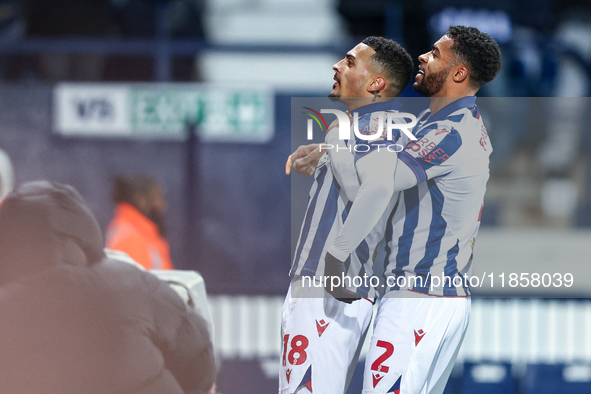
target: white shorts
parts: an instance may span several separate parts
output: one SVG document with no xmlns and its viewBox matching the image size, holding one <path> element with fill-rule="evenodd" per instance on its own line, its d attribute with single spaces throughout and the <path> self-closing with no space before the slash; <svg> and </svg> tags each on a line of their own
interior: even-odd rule
<svg viewBox="0 0 591 394">
<path fill-rule="evenodd" d="M 439 394 L 443 392 L 463 340 L 469 321 L 471 298 L 437 297 L 428 296 L 423 298 L 385 298 L 381 300 L 375 320 L 374 330 L 366 360 L 364 374 L 363 394 L 380 394 L 393 392 L 403 394 Z"/>
<path fill-rule="evenodd" d="M 349 304 L 337 300 L 327 294 L 327 298 L 292 298 L 292 287 L 302 285 L 298 279 L 291 282 L 283 307 L 282 316 L 282 347 L 280 363 L 279 394 L 288 394 L 313 392 L 323 394 L 343 394 L 357 361 L 372 316 L 373 306 L 372 302 L 362 299 Z"/>
</svg>

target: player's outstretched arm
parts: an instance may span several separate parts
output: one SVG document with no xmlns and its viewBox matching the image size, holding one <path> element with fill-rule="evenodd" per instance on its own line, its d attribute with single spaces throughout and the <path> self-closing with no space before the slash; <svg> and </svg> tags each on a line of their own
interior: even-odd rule
<svg viewBox="0 0 591 394">
<path fill-rule="evenodd" d="M 341 261 L 345 261 L 348 257 L 367 236 L 378 223 L 392 202 L 394 193 L 394 177 L 397 161 L 397 153 L 384 149 L 372 153 L 358 160 L 356 166 L 361 185 L 344 225 L 333 243 L 328 250 L 334 257 Z"/>
<path fill-rule="evenodd" d="M 346 221 L 338 236 L 328 250 L 325 260 L 325 269 L 324 276 L 328 277 L 325 286 L 326 291 L 339 300 L 345 302 L 352 302 L 355 298 L 351 299 L 352 293 L 345 288 L 343 281 L 338 281 L 332 277 L 342 278 L 346 275 L 344 262 L 347 258 L 379 222 L 384 213 L 392 208 L 394 189 L 394 174 L 397 160 L 396 153 L 385 150 L 374 152 L 358 160 L 357 165 L 361 185 Z M 337 287 L 333 286 L 334 283 L 340 283 Z"/>
</svg>

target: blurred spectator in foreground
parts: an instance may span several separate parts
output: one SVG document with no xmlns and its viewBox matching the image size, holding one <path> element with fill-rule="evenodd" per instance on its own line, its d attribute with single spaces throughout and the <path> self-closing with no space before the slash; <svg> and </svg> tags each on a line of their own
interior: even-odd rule
<svg viewBox="0 0 591 394">
<path fill-rule="evenodd" d="M 8 194 L 13 189 L 14 185 L 14 174 L 12 164 L 10 159 L 8 155 L 0 148 L 0 204 Z"/>
<path fill-rule="evenodd" d="M 71 187 L 51 182 L 41 181 L 24 184 L 9 196 L 0 209 L 0 368 L 0 390 L 7 393 L 88 394 L 125 393 L 162 394 L 205 393 L 211 388 L 214 378 L 213 352 L 204 321 L 188 309 L 171 288 L 150 274 L 126 263 L 104 257 L 102 235 L 97 222 L 79 194 Z"/>
<path fill-rule="evenodd" d="M 169 245 L 166 236 L 165 214 L 167 210 L 167 206 L 161 186 L 152 177 L 142 174 L 136 174 L 128 177 L 120 176 L 114 177 L 112 199 L 116 205 L 114 217 L 107 229 L 106 244 L 108 248 L 125 252 L 134 260 L 147 269 L 174 269 L 170 258 Z"/>
</svg>

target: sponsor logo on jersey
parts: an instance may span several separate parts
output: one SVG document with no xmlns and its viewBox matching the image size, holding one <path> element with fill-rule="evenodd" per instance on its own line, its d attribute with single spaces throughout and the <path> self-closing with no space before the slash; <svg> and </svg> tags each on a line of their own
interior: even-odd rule
<svg viewBox="0 0 591 394">
<path fill-rule="evenodd" d="M 321 337 L 324 332 L 330 323 L 331 322 L 325 322 L 324 319 L 319 320 L 321 321 L 316 320 L 316 324 L 319 337 Z"/>
<path fill-rule="evenodd" d="M 415 346 L 417 346 L 422 339 L 426 333 L 421 329 L 417 332 L 416 330 L 414 331 L 415 339 Z"/>
</svg>

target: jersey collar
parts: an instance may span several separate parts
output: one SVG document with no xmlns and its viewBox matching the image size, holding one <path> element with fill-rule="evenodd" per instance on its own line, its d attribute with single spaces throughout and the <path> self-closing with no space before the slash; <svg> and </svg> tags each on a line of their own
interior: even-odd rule
<svg viewBox="0 0 591 394">
<path fill-rule="evenodd" d="M 440 110 L 428 119 L 429 122 L 439 121 L 444 119 L 453 113 L 460 109 L 465 108 L 471 108 L 475 107 L 476 96 L 468 96 L 459 99 L 449 104 Z"/>
<path fill-rule="evenodd" d="M 375 112 L 380 111 L 385 111 L 394 110 L 398 111 L 402 108 L 402 104 L 394 100 L 389 101 L 370 104 L 357 108 L 351 112 L 357 112 L 360 117 L 366 114 Z"/>
</svg>

